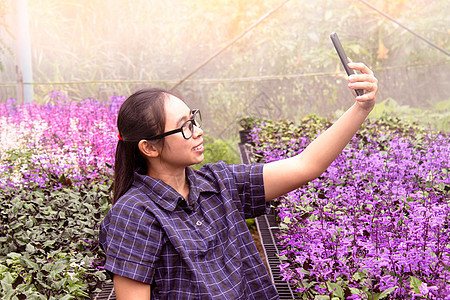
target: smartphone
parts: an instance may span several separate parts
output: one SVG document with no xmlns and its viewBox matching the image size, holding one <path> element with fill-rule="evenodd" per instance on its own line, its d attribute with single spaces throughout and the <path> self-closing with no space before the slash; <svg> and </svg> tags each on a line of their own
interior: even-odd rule
<svg viewBox="0 0 450 300">
<path fill-rule="evenodd" d="M 347 64 L 348 64 L 348 59 L 337 35 L 335 31 L 330 34 L 330 37 L 335 48 L 341 61 L 348 76 L 355 74 L 355 71 L 349 68 Z M 359 89 L 354 90 L 356 91 L 357 96 L 360 96 L 364 94 L 363 90 Z"/>
</svg>

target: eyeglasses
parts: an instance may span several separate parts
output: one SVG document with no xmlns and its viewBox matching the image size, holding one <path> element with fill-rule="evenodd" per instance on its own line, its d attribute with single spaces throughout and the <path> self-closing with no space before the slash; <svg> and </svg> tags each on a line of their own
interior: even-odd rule
<svg viewBox="0 0 450 300">
<path fill-rule="evenodd" d="M 146 138 L 146 140 L 150 140 L 159 139 L 164 137 L 170 135 L 180 132 L 181 132 L 184 139 L 188 139 L 192 137 L 194 130 L 194 125 L 199 128 L 201 127 L 202 121 L 200 110 L 196 109 L 195 109 L 191 111 L 192 117 L 188 120 L 182 124 L 180 128 L 157 135 L 149 138 Z"/>
</svg>

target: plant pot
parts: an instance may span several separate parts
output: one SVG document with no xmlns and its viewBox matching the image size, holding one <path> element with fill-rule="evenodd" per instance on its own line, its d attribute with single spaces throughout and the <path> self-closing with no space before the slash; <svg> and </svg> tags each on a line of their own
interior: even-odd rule
<svg viewBox="0 0 450 300">
<path fill-rule="evenodd" d="M 250 134 L 250 130 L 241 130 L 240 132 L 239 130 L 240 140 L 242 144 L 249 143 L 251 139 Z"/>
</svg>

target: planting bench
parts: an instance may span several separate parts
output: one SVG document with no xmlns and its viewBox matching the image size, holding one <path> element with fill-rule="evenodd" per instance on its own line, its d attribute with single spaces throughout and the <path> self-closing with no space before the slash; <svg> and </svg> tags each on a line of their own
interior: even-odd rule
<svg viewBox="0 0 450 300">
<path fill-rule="evenodd" d="M 275 213 L 272 209 L 269 214 L 260 216 L 254 219 L 255 221 L 264 253 L 265 261 L 270 276 L 279 294 L 281 300 L 295 299 L 299 299 L 299 297 L 287 282 L 281 280 L 281 276 L 278 267 L 281 263 L 277 255 L 281 249 L 277 242 L 276 233 L 279 233 L 279 228 L 276 219 Z M 241 161 L 249 165 L 250 161 L 248 153 L 248 149 L 245 143 L 238 143 Z"/>
</svg>

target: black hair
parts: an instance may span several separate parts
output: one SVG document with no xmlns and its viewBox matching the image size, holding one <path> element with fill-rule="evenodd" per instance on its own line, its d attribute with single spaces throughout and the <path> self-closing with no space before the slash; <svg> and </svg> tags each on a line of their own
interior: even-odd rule
<svg viewBox="0 0 450 300">
<path fill-rule="evenodd" d="M 165 126 L 165 100 L 170 94 L 179 97 L 172 92 L 164 89 L 156 88 L 147 88 L 135 92 L 124 101 L 119 110 L 117 122 L 120 138 L 118 142 L 115 155 L 114 174 L 114 196 L 112 200 L 113 205 L 131 186 L 134 178 L 134 173 L 147 174 L 147 162 L 138 147 L 139 140 L 163 133 Z M 163 148 L 164 139 L 156 141 Z"/>
</svg>

